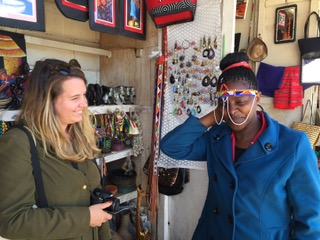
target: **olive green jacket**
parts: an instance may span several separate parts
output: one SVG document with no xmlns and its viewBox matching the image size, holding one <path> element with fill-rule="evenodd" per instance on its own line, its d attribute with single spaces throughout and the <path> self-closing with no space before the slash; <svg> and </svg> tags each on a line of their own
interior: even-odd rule
<svg viewBox="0 0 320 240">
<path fill-rule="evenodd" d="M 52 151 L 50 156 L 45 156 L 43 146 L 37 141 L 37 149 L 39 156 L 44 186 L 49 208 L 36 208 L 36 192 L 34 178 L 32 172 L 30 148 L 29 142 L 26 134 L 22 131 L 18 129 L 12 129 L 0 137 L 0 182 L 1 186 L 0 195 L 0 236 L 11 239 L 46 240 L 62 239 L 67 240 L 104 240 L 111 239 L 109 224 L 108 222 L 98 229 L 89 227 L 90 218 L 90 214 L 88 206 L 90 205 L 90 192 L 95 188 L 100 186 L 100 177 L 98 169 L 92 161 L 87 161 L 78 165 L 80 170 L 75 169 L 69 161 L 64 161 L 54 156 Z"/>
</svg>

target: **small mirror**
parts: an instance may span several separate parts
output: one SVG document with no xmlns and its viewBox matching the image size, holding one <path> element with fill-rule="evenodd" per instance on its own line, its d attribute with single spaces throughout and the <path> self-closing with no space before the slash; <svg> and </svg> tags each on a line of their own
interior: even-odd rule
<svg viewBox="0 0 320 240">
<path fill-rule="evenodd" d="M 275 18 L 275 35 L 274 42 L 277 44 L 290 42 L 294 42 L 296 37 L 296 21 L 297 9 L 297 5 L 292 5 L 288 6 L 280 7 L 276 9 Z"/>
</svg>

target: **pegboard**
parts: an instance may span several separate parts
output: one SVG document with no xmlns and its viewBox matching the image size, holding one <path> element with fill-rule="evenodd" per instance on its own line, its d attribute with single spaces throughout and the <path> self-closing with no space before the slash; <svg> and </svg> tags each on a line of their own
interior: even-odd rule
<svg viewBox="0 0 320 240">
<path fill-rule="evenodd" d="M 167 29 L 168 37 L 168 62 L 167 81 L 165 85 L 163 112 L 161 130 L 161 136 L 165 136 L 171 130 L 185 121 L 190 114 L 200 117 L 206 114 L 213 109 L 213 94 L 216 90 L 216 83 L 220 73 L 219 64 L 221 60 L 222 52 L 222 39 L 221 0 L 210 0 L 206 1 L 199 1 L 197 6 L 195 20 L 192 22 L 169 26 Z M 195 169 L 206 169 L 206 162 L 194 161 L 178 161 L 171 158 L 160 152 L 157 165 L 160 167 L 173 168 L 177 167 Z"/>
</svg>

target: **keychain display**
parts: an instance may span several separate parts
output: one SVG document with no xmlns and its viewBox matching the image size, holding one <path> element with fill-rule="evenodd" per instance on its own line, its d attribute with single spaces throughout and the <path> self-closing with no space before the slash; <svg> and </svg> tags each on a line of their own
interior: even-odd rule
<svg viewBox="0 0 320 240">
<path fill-rule="evenodd" d="M 100 149 L 102 154 L 106 154 L 112 151 L 119 151 L 124 149 L 125 147 L 129 147 L 133 148 L 134 156 L 138 156 L 142 152 L 143 148 L 143 142 L 141 124 L 137 113 L 132 113 L 128 114 L 120 109 L 115 109 L 113 112 L 109 111 L 105 114 L 95 114 L 91 113 L 90 117 L 91 121 L 96 133 L 97 143 Z"/>
</svg>

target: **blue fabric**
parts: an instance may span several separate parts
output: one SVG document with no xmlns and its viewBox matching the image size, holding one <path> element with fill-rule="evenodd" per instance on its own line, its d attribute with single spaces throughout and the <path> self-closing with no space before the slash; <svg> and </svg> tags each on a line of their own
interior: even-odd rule
<svg viewBox="0 0 320 240">
<path fill-rule="evenodd" d="M 182 124 L 164 136 L 160 143 L 161 151 L 170 157 L 181 160 L 186 159 L 203 161 L 207 160 L 207 165 L 209 180 L 207 196 L 199 221 L 193 236 L 194 240 L 212 239 L 225 240 L 241 240 L 300 239 L 309 240 L 320 239 L 320 177 L 317 165 L 317 159 L 306 134 L 291 129 L 270 118 L 268 114 L 264 113 L 268 128 L 259 136 L 258 140 L 239 157 L 236 163 L 232 163 L 231 136 L 231 130 L 226 124 L 216 125 L 207 130 L 196 117 L 191 116 Z M 291 222 L 291 207 L 293 212 L 294 220 Z M 292 226 L 294 226 L 294 236 L 291 236 L 292 232 Z M 190 204 L 187 200 L 184 204 Z"/>
<path fill-rule="evenodd" d="M 259 90 L 263 95 L 273 97 L 274 95 L 274 91 L 280 88 L 282 81 L 282 80 L 284 73 L 285 67 L 277 67 L 261 62 L 257 73 L 257 77 L 259 85 Z"/>
</svg>

